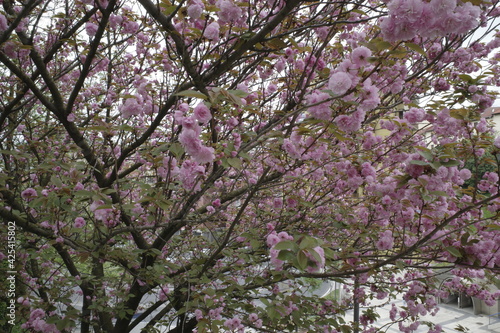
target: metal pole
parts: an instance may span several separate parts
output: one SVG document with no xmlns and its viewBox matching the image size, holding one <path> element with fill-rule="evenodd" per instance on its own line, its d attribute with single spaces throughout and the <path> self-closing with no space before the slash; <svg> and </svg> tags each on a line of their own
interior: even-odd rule
<svg viewBox="0 0 500 333">
<path fill-rule="evenodd" d="M 359 287 L 358 277 L 356 275 L 354 278 L 354 284 L 353 303 L 353 318 L 354 326 L 353 333 L 359 333 L 359 320 L 360 312 L 359 303 L 356 295 L 356 291 Z"/>
</svg>

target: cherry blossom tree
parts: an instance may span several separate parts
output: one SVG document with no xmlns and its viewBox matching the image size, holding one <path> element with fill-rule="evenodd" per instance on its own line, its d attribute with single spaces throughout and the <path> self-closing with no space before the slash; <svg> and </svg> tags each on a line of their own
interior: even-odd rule
<svg viewBox="0 0 500 333">
<path fill-rule="evenodd" d="M 24 332 L 129 332 L 147 319 L 146 332 L 162 327 L 166 332 L 374 332 L 388 328 L 378 323 L 374 301 L 390 303 L 401 294 L 406 304 L 391 306 L 390 323 L 405 333 L 427 324 L 430 332 L 441 332 L 439 325 L 418 322 L 419 316 L 436 312 L 438 299 L 456 290 L 493 304 L 500 294 L 488 288 L 500 266 L 499 179 L 498 174 L 500 142 L 480 115 L 496 98 L 488 88 L 500 84 L 497 49 L 500 45 L 495 19 L 500 13 L 496 0 L 392 0 L 388 1 L 212 0 L 74 0 L 3 0 L 0 12 L 0 201 L 2 270 L 16 272 L 15 324 L 3 316 L 2 328 Z M 342 283 L 346 297 L 321 298 L 304 292 L 309 282 L 318 280 Z M 471 160 L 490 165 L 486 174 L 471 172 L 464 163 Z M 435 275 L 450 270 L 455 276 L 442 290 Z M 363 309 L 357 321 L 346 315 L 353 302 Z M 10 304 L 4 291 L 1 302 Z"/>
</svg>

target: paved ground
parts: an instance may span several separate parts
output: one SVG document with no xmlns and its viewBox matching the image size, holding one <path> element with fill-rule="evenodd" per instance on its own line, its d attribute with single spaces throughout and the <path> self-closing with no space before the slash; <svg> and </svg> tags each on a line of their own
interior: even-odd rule
<svg viewBox="0 0 500 333">
<path fill-rule="evenodd" d="M 470 333 L 495 332 L 500 332 L 500 318 L 493 319 L 486 315 L 473 315 L 472 307 L 468 308 L 460 309 L 456 306 L 443 304 L 439 304 L 440 310 L 436 316 L 426 316 L 421 319 L 438 324 L 440 324 L 446 333 L 459 332 L 455 328 L 459 325 L 468 328 Z M 390 307 L 386 306 L 378 311 L 381 316 L 380 325 L 389 322 L 389 313 Z M 400 332 L 396 325 L 387 330 L 387 332 Z M 428 330 L 427 326 L 422 326 L 415 332 L 427 332 Z M 395 305 L 402 305 L 402 301 L 396 301 Z"/>
<path fill-rule="evenodd" d="M 484 315 L 473 315 L 472 307 L 470 308 L 460 309 L 456 306 L 440 304 L 440 310 L 436 316 L 426 316 L 421 319 L 439 324 L 443 327 L 445 333 L 460 332 L 455 329 L 458 325 L 460 325 L 468 329 L 467 333 L 484 333 L 488 332 L 495 333 L 500 333 L 500 318 L 490 324 L 491 317 Z M 381 324 L 389 323 L 389 314 L 390 306 L 386 306 L 378 310 L 381 318 L 378 323 Z M 418 333 L 428 332 L 427 326 L 422 326 L 415 332 Z M 396 325 L 388 329 L 384 332 L 400 332 Z M 145 322 L 133 331 L 135 333 L 139 333 Z M 395 301 L 396 305 L 402 305 L 402 301 Z M 352 311 L 347 313 L 347 318 L 352 315 Z M 251 333 L 250 329 L 247 333 Z"/>
</svg>

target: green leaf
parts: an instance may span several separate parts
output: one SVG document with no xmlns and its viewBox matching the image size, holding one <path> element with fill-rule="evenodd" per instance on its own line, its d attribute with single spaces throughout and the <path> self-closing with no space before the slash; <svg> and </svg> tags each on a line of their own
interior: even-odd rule
<svg viewBox="0 0 500 333">
<path fill-rule="evenodd" d="M 397 260 L 395 264 L 397 268 L 402 269 L 406 268 L 405 267 L 405 265 L 403 261 L 401 260 Z"/>
<path fill-rule="evenodd" d="M 274 49 L 279 50 L 283 49 L 287 47 L 287 45 L 283 40 L 278 38 L 274 38 L 266 43 L 270 48 Z"/>
<path fill-rule="evenodd" d="M 189 97 L 202 99 L 205 100 L 207 99 L 207 96 L 204 94 L 198 91 L 192 90 L 185 90 L 175 94 L 177 96 Z"/>
<path fill-rule="evenodd" d="M 468 233 L 466 233 L 461 236 L 461 245 L 465 246 L 468 245 L 468 240 L 470 236 L 470 234 Z"/>
<path fill-rule="evenodd" d="M 281 314 L 278 313 L 274 307 L 268 307 L 267 309 L 267 313 L 269 317 L 269 318 L 274 319 L 281 318 Z"/>
<path fill-rule="evenodd" d="M 222 167 L 226 169 L 230 167 L 230 166 L 227 159 L 221 159 L 221 161 Z"/>
<path fill-rule="evenodd" d="M 172 144 L 171 144 L 169 148 L 169 151 L 177 158 L 181 157 L 184 152 L 184 150 L 181 144 L 176 142 Z"/>
<path fill-rule="evenodd" d="M 94 193 L 90 191 L 86 190 L 79 190 L 75 192 L 74 193 L 75 196 L 90 198 L 94 195 Z"/>
<path fill-rule="evenodd" d="M 297 244 L 294 242 L 289 240 L 285 240 L 278 243 L 274 246 L 274 249 L 279 250 L 288 250 L 288 249 L 292 250 L 297 249 Z"/>
<path fill-rule="evenodd" d="M 220 94 L 225 97 L 226 100 L 230 101 L 230 102 L 239 106 L 243 106 L 243 103 L 240 97 L 233 93 L 233 91 L 229 91 L 224 89 L 220 89 Z"/>
<path fill-rule="evenodd" d="M 304 251 L 299 251 L 297 254 L 297 260 L 298 268 L 302 270 L 304 270 L 307 268 L 308 264 L 308 259 Z"/>
<path fill-rule="evenodd" d="M 442 165 L 446 167 L 450 167 L 457 166 L 461 164 L 460 161 L 456 160 L 448 160 L 450 161 L 442 162 L 441 161 L 441 165 Z"/>
<path fill-rule="evenodd" d="M 397 58 L 401 59 L 406 58 L 409 52 L 407 51 L 401 50 L 397 49 L 399 50 L 393 50 L 387 53 Z"/>
<path fill-rule="evenodd" d="M 409 164 L 418 165 L 425 166 L 429 164 L 427 161 L 413 160 L 409 162 L 411 163 Z"/>
<path fill-rule="evenodd" d="M 380 40 L 378 41 L 374 41 L 374 44 L 378 52 L 379 51 L 386 50 L 386 49 L 390 49 L 392 48 L 392 44 L 384 40 Z"/>
<path fill-rule="evenodd" d="M 326 258 L 331 259 L 333 259 L 337 258 L 338 254 L 338 252 L 329 248 L 324 248 L 325 259 Z"/>
<path fill-rule="evenodd" d="M 436 162 L 429 163 L 430 166 L 436 170 L 440 167 L 441 167 L 441 163 L 438 161 L 434 161 Z"/>
<path fill-rule="evenodd" d="M 500 230 L 500 225 L 496 224 L 488 224 L 486 227 L 490 229 L 496 230 Z"/>
<path fill-rule="evenodd" d="M 299 245 L 299 247 L 302 251 L 302 249 L 311 248 L 311 249 L 318 246 L 319 244 L 318 240 L 312 237 L 308 236 L 304 236 L 301 241 Z"/>
<path fill-rule="evenodd" d="M 421 148 L 417 150 L 417 153 L 427 160 L 427 161 L 431 161 L 435 158 L 434 157 L 429 149 L 423 148 Z"/>
<path fill-rule="evenodd" d="M 240 98 L 246 98 L 249 94 L 246 92 L 242 90 L 238 90 L 239 89 L 235 90 L 228 90 L 228 94 L 229 93 L 234 96 L 236 96 Z"/>
<path fill-rule="evenodd" d="M 444 191 L 431 191 L 428 193 L 432 195 L 441 196 L 448 197 L 448 194 Z"/>
<path fill-rule="evenodd" d="M 270 303 L 268 299 L 266 298 L 260 298 L 259 300 L 265 305 L 267 306 L 265 307 L 269 307 L 270 305 Z"/>
<path fill-rule="evenodd" d="M 59 320 L 56 322 L 56 326 L 58 330 L 62 331 L 65 329 L 70 327 L 72 323 L 70 319 L 67 317 L 63 318 L 56 318 Z"/>
<path fill-rule="evenodd" d="M 208 288 L 204 290 L 205 293 L 210 296 L 214 296 L 215 294 L 215 289 L 211 288 Z"/>
<path fill-rule="evenodd" d="M 280 251 L 279 252 L 277 258 L 280 260 L 284 261 L 289 262 L 293 261 L 295 257 L 295 254 L 291 251 L 286 250 L 282 250 Z"/>
<path fill-rule="evenodd" d="M 51 184 L 52 184 L 60 188 L 63 188 L 64 186 L 64 184 L 63 184 L 58 176 L 52 175 L 50 180 Z"/>
<path fill-rule="evenodd" d="M 239 156 L 245 160 L 245 161 L 249 161 L 253 158 L 246 152 L 242 151 L 238 153 L 238 157 Z"/>
<path fill-rule="evenodd" d="M 106 188 L 102 190 L 101 193 L 108 195 L 109 194 L 116 193 L 116 190 L 111 188 Z"/>
<path fill-rule="evenodd" d="M 322 261 L 322 259 L 318 252 L 317 252 L 313 249 L 305 249 L 304 251 L 312 256 L 317 263 L 321 263 Z"/>
<path fill-rule="evenodd" d="M 165 200 L 159 200 L 155 203 L 164 211 L 169 211 L 172 207 L 171 203 Z"/>
<path fill-rule="evenodd" d="M 452 255 L 457 258 L 461 258 L 462 256 L 461 252 L 456 248 L 451 246 L 449 246 L 445 248 L 446 251 Z"/>
<path fill-rule="evenodd" d="M 242 167 L 242 163 L 240 159 L 235 157 L 236 158 L 228 158 L 227 161 L 230 166 L 238 170 L 240 170 Z"/>
<path fill-rule="evenodd" d="M 414 43 L 410 43 L 409 42 L 405 43 L 405 46 L 412 50 L 417 52 L 425 57 L 426 57 L 426 54 L 424 50 L 418 45 Z"/>
<path fill-rule="evenodd" d="M 354 9 L 351 11 L 359 14 L 363 16 L 366 16 L 367 15 L 366 12 L 363 11 L 359 9 Z"/>
<path fill-rule="evenodd" d="M 470 112 L 466 109 L 453 109 L 455 110 L 450 110 L 450 116 L 456 119 L 462 120 L 466 119 L 469 113 Z"/>
<path fill-rule="evenodd" d="M 250 245 L 254 251 L 255 250 L 260 249 L 261 245 L 260 241 L 259 241 L 255 239 L 251 239 L 250 241 Z"/>
<path fill-rule="evenodd" d="M 473 79 L 470 75 L 464 74 L 459 74 L 458 77 L 464 81 L 468 82 L 472 82 L 473 80 Z"/>
<path fill-rule="evenodd" d="M 246 32 L 239 36 L 240 39 L 244 40 L 248 40 L 252 38 L 256 33 L 254 32 Z"/>
</svg>

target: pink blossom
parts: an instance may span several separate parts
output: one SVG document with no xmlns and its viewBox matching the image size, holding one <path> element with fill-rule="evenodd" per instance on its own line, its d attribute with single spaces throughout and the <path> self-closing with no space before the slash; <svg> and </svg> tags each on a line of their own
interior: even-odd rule
<svg viewBox="0 0 500 333">
<path fill-rule="evenodd" d="M 358 130 L 360 128 L 362 120 L 361 114 L 357 111 L 351 115 L 341 115 L 335 118 L 334 121 L 338 127 L 340 129 L 345 132 L 354 132 Z"/>
<path fill-rule="evenodd" d="M 121 114 L 124 118 L 128 118 L 134 115 L 139 115 L 143 113 L 143 107 L 139 104 L 137 99 L 133 97 L 131 98 L 127 98 L 124 103 L 119 109 L 121 113 Z"/>
<path fill-rule="evenodd" d="M 375 178 L 376 176 L 376 171 L 374 167 L 368 162 L 364 162 L 362 165 L 361 175 L 365 177 L 371 176 L 371 177 Z"/>
<path fill-rule="evenodd" d="M 360 110 L 370 111 L 371 110 L 377 107 L 380 103 L 380 99 L 379 92 L 378 88 L 374 85 L 372 83 L 370 79 L 367 79 L 363 84 L 363 88 L 362 93 L 363 101 L 362 101 Z"/>
<path fill-rule="evenodd" d="M 89 207 L 92 212 L 93 212 L 96 219 L 107 223 L 112 216 L 112 211 L 114 211 L 110 208 L 98 208 L 106 204 L 101 200 L 97 200 L 99 201 L 94 201 Z"/>
<path fill-rule="evenodd" d="M 248 319 L 252 322 L 254 322 L 258 320 L 259 318 L 257 314 L 255 313 L 250 313 L 248 317 Z"/>
<path fill-rule="evenodd" d="M 351 54 L 351 60 L 353 64 L 359 67 L 365 66 L 369 64 L 368 59 L 372 55 L 371 50 L 364 46 L 362 46 L 353 50 Z"/>
<path fill-rule="evenodd" d="M 198 125 L 198 120 L 193 116 L 189 116 L 191 117 L 182 117 L 181 121 L 182 125 L 186 131 L 188 129 L 193 131 L 198 135 L 202 134 L 201 133 L 201 128 L 199 124 Z"/>
<path fill-rule="evenodd" d="M 199 150 L 192 154 L 194 161 L 200 164 L 204 164 L 213 162 L 215 158 L 214 152 L 214 148 L 210 147 L 202 146 Z"/>
<path fill-rule="evenodd" d="M 196 309 L 194 312 L 196 319 L 199 320 L 203 319 L 203 314 L 201 310 L 200 309 Z"/>
<path fill-rule="evenodd" d="M 15 43 L 11 41 L 7 41 L 1 45 L 3 47 L 3 51 L 8 57 L 13 58 L 17 56 L 18 47 Z"/>
<path fill-rule="evenodd" d="M 484 177 L 487 178 L 488 181 L 492 183 L 497 183 L 499 179 L 499 177 L 497 173 L 495 172 L 488 172 L 486 173 L 485 173 Z"/>
<path fill-rule="evenodd" d="M 275 232 L 273 232 L 267 236 L 266 242 L 268 246 L 268 247 L 272 248 L 273 247 L 282 240 L 280 240 L 280 239 Z"/>
<path fill-rule="evenodd" d="M 160 301 L 166 301 L 168 299 L 168 295 L 170 291 L 168 287 L 166 286 L 164 286 L 160 288 L 160 293 L 159 291 L 158 297 Z"/>
<path fill-rule="evenodd" d="M 289 139 L 285 139 L 282 146 L 283 150 L 285 150 L 291 157 L 295 159 L 299 159 L 301 158 L 301 154 L 299 150 L 293 142 Z"/>
<path fill-rule="evenodd" d="M 218 41 L 219 37 L 219 33 L 220 27 L 218 23 L 214 22 L 211 22 L 206 28 L 203 34 L 204 37 L 210 40 L 217 41 Z"/>
<path fill-rule="evenodd" d="M 496 148 L 500 148 L 500 136 L 497 136 L 494 140 L 494 145 Z"/>
<path fill-rule="evenodd" d="M 279 237 L 281 241 L 288 240 L 293 240 L 293 236 L 289 235 L 287 232 L 283 231 L 282 231 L 280 232 L 279 232 L 277 236 Z"/>
<path fill-rule="evenodd" d="M 199 191 L 201 188 L 199 182 L 199 176 L 205 175 L 205 167 L 198 165 L 195 161 L 185 160 L 179 169 L 177 175 L 182 184 L 183 188 L 187 190 Z"/>
<path fill-rule="evenodd" d="M 433 84 L 435 90 L 438 91 L 445 91 L 449 90 L 451 86 L 450 85 L 444 78 L 438 78 Z"/>
<path fill-rule="evenodd" d="M 139 24 L 137 22 L 128 20 L 122 23 L 124 33 L 132 34 L 136 33 L 139 28 Z"/>
<path fill-rule="evenodd" d="M 179 141 L 186 152 L 187 153 L 192 156 L 197 155 L 201 150 L 203 146 L 199 137 L 197 133 L 191 129 L 185 128 L 184 128 L 179 136 Z"/>
<path fill-rule="evenodd" d="M 111 28 L 115 29 L 123 22 L 124 18 L 120 15 L 111 14 L 109 18 L 109 24 Z"/>
<path fill-rule="evenodd" d="M 459 171 L 459 176 L 462 180 L 466 180 L 470 179 L 472 175 L 470 170 L 468 169 L 463 169 Z"/>
<path fill-rule="evenodd" d="M 331 97 L 327 93 L 321 92 L 314 92 L 306 97 L 307 103 L 311 105 L 308 109 L 308 112 L 315 118 L 323 120 L 330 120 L 332 111 L 330 107 L 332 101 L 327 100 Z"/>
<path fill-rule="evenodd" d="M 187 9 L 187 13 L 189 17 L 193 19 L 197 19 L 200 18 L 202 13 L 204 9 L 204 6 L 202 2 L 200 1 L 194 1 L 188 5 Z"/>
<path fill-rule="evenodd" d="M 233 1 L 229 0 L 220 0 L 216 3 L 220 10 L 218 13 L 219 18 L 221 22 L 226 23 L 240 19 L 242 16 L 242 11 L 240 7 L 236 5 Z"/>
<path fill-rule="evenodd" d="M 226 320 L 224 323 L 224 327 L 225 326 L 231 330 L 235 330 L 240 328 L 241 327 L 242 327 L 241 323 L 241 319 L 237 317 L 234 317 L 234 318 Z"/>
<path fill-rule="evenodd" d="M 352 81 L 350 77 L 347 73 L 343 72 L 337 72 L 332 75 L 329 80 L 328 84 L 328 88 L 336 95 L 342 95 L 346 93 L 350 88 L 352 84 Z"/>
<path fill-rule="evenodd" d="M 40 226 L 44 228 L 50 228 L 52 227 L 49 223 L 48 221 L 42 221 L 44 222 L 40 223 Z"/>
<path fill-rule="evenodd" d="M 320 270 L 324 268 L 325 262 L 325 257 L 323 248 L 322 248 L 318 246 L 313 249 L 317 254 L 320 258 L 319 262 L 316 257 L 311 254 L 307 252 L 305 252 L 307 257 L 316 265 L 314 266 L 308 266 L 306 270 L 311 273 L 320 271 Z"/>
<path fill-rule="evenodd" d="M 31 188 L 27 188 L 26 190 L 22 191 L 21 196 L 24 199 L 28 201 L 29 201 L 37 197 L 37 192 L 35 189 Z"/>
<path fill-rule="evenodd" d="M 456 0 L 433 0 L 429 2 L 425 2 L 420 0 L 393 0 L 388 3 L 389 16 L 385 17 L 380 20 L 380 26 L 383 38 L 389 41 L 405 40 L 409 40 L 418 35 L 425 37 L 432 37 L 443 36 L 450 33 L 463 34 L 477 26 L 480 13 L 479 7 L 475 6 L 468 2 L 466 2 L 458 6 Z"/>
<path fill-rule="evenodd" d="M 277 84 L 271 83 L 267 88 L 267 92 L 268 94 L 272 94 L 276 92 L 278 88 L 276 85 Z"/>
<path fill-rule="evenodd" d="M 276 63 L 274 67 L 274 69 L 278 72 L 282 72 L 285 68 L 285 60 L 284 62 L 283 58 L 280 58 Z"/>
<path fill-rule="evenodd" d="M 74 222 L 74 227 L 77 228 L 81 228 L 86 225 L 85 219 L 81 217 L 77 217 Z"/>
<path fill-rule="evenodd" d="M 488 125 L 485 119 L 483 118 L 481 118 L 479 122 L 476 124 L 476 128 L 479 133 L 483 133 L 487 131 L 488 129 Z"/>
<path fill-rule="evenodd" d="M 200 122 L 204 124 L 208 123 L 212 117 L 211 113 L 209 109 L 204 103 L 199 103 L 194 109 L 194 115 L 196 119 Z"/>
<path fill-rule="evenodd" d="M 277 270 L 281 269 L 284 263 L 282 260 L 278 259 L 278 256 L 280 251 L 275 249 L 271 249 L 270 252 L 270 262 Z"/>
<path fill-rule="evenodd" d="M 455 9 L 457 5 L 457 1 L 455 0 L 431 0 L 429 4 L 432 11 L 437 15 L 445 16 L 449 13 L 453 12 Z"/>
<path fill-rule="evenodd" d="M 0 12 L 0 31 L 4 31 L 7 30 L 9 25 L 8 24 L 6 17 L 2 14 Z"/>
<path fill-rule="evenodd" d="M 404 113 L 404 117 L 408 122 L 412 124 L 420 122 L 424 120 L 425 116 L 425 112 L 423 109 L 417 108 L 412 107 L 411 109 Z"/>
<path fill-rule="evenodd" d="M 379 240 L 376 243 L 377 248 L 380 250 L 388 250 L 393 248 L 394 244 L 394 239 L 392 235 L 392 231 L 388 230 L 386 230 L 380 234 Z"/>
<path fill-rule="evenodd" d="M 85 29 L 88 35 L 91 36 L 95 36 L 97 32 L 98 28 L 98 25 L 94 23 L 90 22 L 87 22 L 85 26 Z"/>
<path fill-rule="evenodd" d="M 431 329 L 427 332 L 430 333 L 442 333 L 443 331 L 442 326 L 440 324 L 436 324 L 433 329 Z"/>
</svg>

